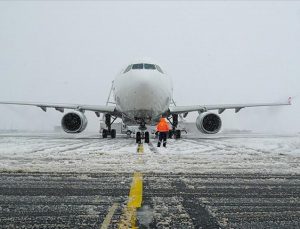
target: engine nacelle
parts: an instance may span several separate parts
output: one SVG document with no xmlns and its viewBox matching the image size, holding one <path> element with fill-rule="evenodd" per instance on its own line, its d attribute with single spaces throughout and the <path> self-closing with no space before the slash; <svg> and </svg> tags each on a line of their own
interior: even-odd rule
<svg viewBox="0 0 300 229">
<path fill-rule="evenodd" d="M 61 122 L 62 127 L 65 132 L 70 133 L 79 133 L 85 130 L 88 122 L 86 116 L 81 112 L 76 111 L 72 111 L 64 115 Z"/>
<path fill-rule="evenodd" d="M 221 118 L 216 114 L 214 113 L 202 113 L 197 117 L 196 121 L 196 125 L 198 130 L 203 133 L 208 134 L 214 134 L 219 132 L 221 128 L 222 124 Z"/>
</svg>

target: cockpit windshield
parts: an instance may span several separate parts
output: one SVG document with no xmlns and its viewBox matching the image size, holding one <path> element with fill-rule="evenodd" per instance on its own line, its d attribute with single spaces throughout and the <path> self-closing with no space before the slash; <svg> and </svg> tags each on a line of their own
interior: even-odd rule
<svg viewBox="0 0 300 229">
<path fill-rule="evenodd" d="M 156 69 L 161 73 L 164 74 L 164 73 L 160 67 L 161 66 L 156 65 Z"/>
<path fill-rule="evenodd" d="M 130 65 L 125 69 L 124 73 L 126 73 L 131 70 L 132 66 L 133 65 Z"/>
<path fill-rule="evenodd" d="M 130 71 L 131 70 L 138 70 L 142 69 L 153 70 L 157 70 L 161 73 L 163 74 L 163 71 L 162 70 L 158 65 L 146 63 L 139 63 L 137 64 L 133 64 L 128 66 L 123 73 L 126 73 Z"/>
<path fill-rule="evenodd" d="M 139 64 L 134 64 L 132 65 L 132 69 L 143 69 L 143 64 L 141 63 Z"/>
<path fill-rule="evenodd" d="M 151 64 L 144 64 L 144 69 L 150 69 L 155 70 L 156 69 L 155 65 Z"/>
</svg>

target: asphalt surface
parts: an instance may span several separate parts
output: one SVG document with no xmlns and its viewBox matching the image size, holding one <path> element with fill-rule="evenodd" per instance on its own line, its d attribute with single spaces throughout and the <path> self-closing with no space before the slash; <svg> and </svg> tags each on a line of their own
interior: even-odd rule
<svg viewBox="0 0 300 229">
<path fill-rule="evenodd" d="M 300 228 L 300 175 L 260 174 L 163 174 L 144 173 L 143 181 L 142 206 L 136 211 L 136 225 L 140 228 Z M 21 173 L 0 173 L 0 228 L 119 228 L 121 219 L 127 204 L 133 177 L 133 173 Z"/>
</svg>

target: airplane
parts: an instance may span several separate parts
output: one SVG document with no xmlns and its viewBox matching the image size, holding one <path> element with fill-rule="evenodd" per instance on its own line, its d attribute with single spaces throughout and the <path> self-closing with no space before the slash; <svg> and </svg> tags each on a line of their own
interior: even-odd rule
<svg viewBox="0 0 300 229">
<path fill-rule="evenodd" d="M 106 137 L 116 138 L 116 130 L 111 128 L 113 123 L 117 118 L 121 118 L 123 123 L 128 126 L 137 125 L 139 130 L 135 134 L 136 143 L 141 143 L 142 139 L 147 144 L 150 140 L 150 135 L 147 129 L 146 125 L 155 125 L 161 117 L 166 117 L 169 121 L 172 127 L 169 134 L 171 138 L 173 136 L 177 139 L 181 138 L 181 131 L 178 127 L 178 117 L 186 117 L 191 111 L 200 113 L 196 120 L 196 126 L 199 131 L 205 134 L 215 134 L 220 131 L 222 124 L 221 119 L 219 115 L 228 109 L 234 109 L 236 113 L 245 108 L 250 107 L 273 106 L 291 105 L 291 96 L 287 101 L 276 103 L 229 104 L 209 105 L 172 106 L 173 96 L 173 86 L 171 78 L 161 67 L 158 63 L 147 60 L 140 60 L 131 63 L 117 75 L 112 84 L 112 89 L 114 101 L 112 105 L 108 104 L 104 105 L 69 104 L 53 103 L 20 102 L 4 101 L 0 101 L 0 104 L 22 105 L 35 106 L 40 108 L 46 112 L 48 108 L 52 108 L 63 113 L 65 109 L 72 110 L 63 115 L 61 122 L 62 129 L 67 133 L 73 134 L 82 132 L 86 129 L 88 121 L 85 115 L 85 111 L 93 111 L 99 118 L 101 113 L 103 115 L 106 127 L 102 131 L 102 138 L 108 138 Z M 211 112 L 213 110 L 218 111 L 218 114 Z"/>
</svg>

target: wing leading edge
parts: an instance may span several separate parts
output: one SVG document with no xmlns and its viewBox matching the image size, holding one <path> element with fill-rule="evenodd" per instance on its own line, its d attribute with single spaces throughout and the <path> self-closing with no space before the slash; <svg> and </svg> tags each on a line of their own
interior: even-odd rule
<svg viewBox="0 0 300 229">
<path fill-rule="evenodd" d="M 71 109 L 80 111 L 84 112 L 85 110 L 95 112 L 98 117 L 101 113 L 116 113 L 116 107 L 114 106 L 105 106 L 93 105 L 73 104 L 50 103 L 44 103 L 24 102 L 4 101 L 0 101 L 0 104 L 15 105 L 35 106 L 40 108 L 44 111 L 46 112 L 48 107 L 49 108 L 53 108 L 58 111 L 63 112 L 64 112 L 64 109 Z"/>
<path fill-rule="evenodd" d="M 186 114 L 190 112 L 197 111 L 201 113 L 204 112 L 211 110 L 218 110 L 219 114 L 223 113 L 226 109 L 235 109 L 235 113 L 239 112 L 242 108 L 251 107 L 259 107 L 272 106 L 276 106 L 291 105 L 291 98 L 290 96 L 286 102 L 272 103 L 262 103 L 242 104 L 233 104 L 213 105 L 204 105 L 184 106 L 178 106 L 170 107 L 169 110 L 171 114 L 180 114 L 184 113 Z"/>
</svg>

